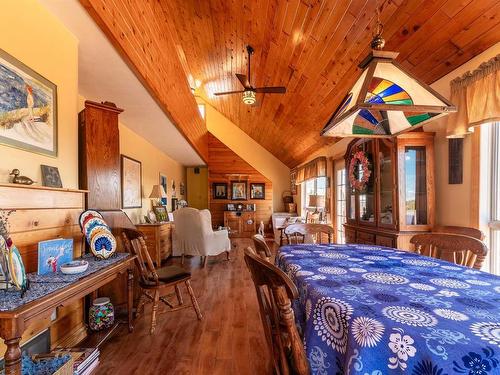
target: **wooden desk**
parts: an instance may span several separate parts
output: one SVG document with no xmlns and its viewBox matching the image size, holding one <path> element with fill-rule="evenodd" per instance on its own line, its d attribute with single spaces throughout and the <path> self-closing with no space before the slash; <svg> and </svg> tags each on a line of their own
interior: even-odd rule
<svg viewBox="0 0 500 375">
<path fill-rule="evenodd" d="M 132 310 L 133 306 L 133 274 L 135 255 L 128 255 L 127 257 L 107 267 L 102 269 L 64 287 L 33 301 L 27 303 L 17 308 L 7 311 L 0 311 L 0 336 L 4 341 L 7 347 L 4 358 L 5 362 L 5 373 L 8 375 L 16 375 L 21 374 L 21 355 L 20 342 L 22 334 L 28 325 L 35 320 L 50 316 L 57 307 L 64 306 L 84 297 L 95 291 L 99 288 L 115 279 L 121 274 L 126 272 L 128 276 L 127 289 L 127 297 L 128 320 L 129 332 L 133 330 Z"/>
</svg>

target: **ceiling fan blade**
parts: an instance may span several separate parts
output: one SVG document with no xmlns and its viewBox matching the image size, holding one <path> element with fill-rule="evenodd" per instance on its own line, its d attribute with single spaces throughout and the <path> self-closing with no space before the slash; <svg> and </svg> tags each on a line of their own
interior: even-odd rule
<svg viewBox="0 0 500 375">
<path fill-rule="evenodd" d="M 223 95 L 234 94 L 246 92 L 243 90 L 239 90 L 237 91 L 232 91 L 226 92 L 214 93 L 214 95 L 218 96 Z"/>
<path fill-rule="evenodd" d="M 243 74 L 235 74 L 238 79 L 240 82 L 246 89 L 251 88 L 250 83 L 247 76 Z"/>
<path fill-rule="evenodd" d="M 255 92 L 260 93 L 278 93 L 282 94 L 286 93 L 286 87 L 261 87 L 255 89 Z"/>
</svg>

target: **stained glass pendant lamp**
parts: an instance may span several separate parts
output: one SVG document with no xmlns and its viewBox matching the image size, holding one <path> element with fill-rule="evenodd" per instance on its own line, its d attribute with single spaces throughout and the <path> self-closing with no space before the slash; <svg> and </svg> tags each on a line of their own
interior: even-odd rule
<svg viewBox="0 0 500 375">
<path fill-rule="evenodd" d="M 397 52 L 382 51 L 385 42 L 381 35 L 383 26 L 378 22 L 377 32 L 371 43 L 372 51 L 359 65 L 363 72 L 348 94 L 347 94 L 322 131 L 320 135 L 334 137 L 391 137 L 416 128 L 428 122 L 451 112 L 456 112 L 456 107 L 445 98 L 424 83 L 420 81 L 396 62 Z"/>
</svg>

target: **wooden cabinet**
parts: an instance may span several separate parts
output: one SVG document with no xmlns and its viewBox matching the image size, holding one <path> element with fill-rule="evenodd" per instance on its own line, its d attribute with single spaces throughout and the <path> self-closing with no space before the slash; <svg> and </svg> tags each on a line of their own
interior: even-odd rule
<svg viewBox="0 0 500 375">
<path fill-rule="evenodd" d="M 79 113 L 79 187 L 88 191 L 86 208 L 91 209 L 106 210 L 121 209 L 120 161 L 118 115 L 123 111 L 110 103 L 102 104 L 86 100 L 84 109 Z"/>
<path fill-rule="evenodd" d="M 224 226 L 231 228 L 231 237 L 250 237 L 256 233 L 256 228 L 255 211 L 224 211 Z"/>
<path fill-rule="evenodd" d="M 144 234 L 147 247 L 152 260 L 158 266 L 160 266 L 162 261 L 172 255 L 172 223 L 159 223 L 155 224 L 140 224 L 136 225 L 137 229 Z"/>
<path fill-rule="evenodd" d="M 433 143 L 434 133 L 420 132 L 411 132 L 392 138 L 365 138 L 352 141 L 349 145 L 345 156 L 348 176 L 352 175 L 353 179 L 348 179 L 346 202 L 347 223 L 345 225 L 347 243 L 373 244 L 404 249 L 411 249 L 409 240 L 415 233 L 430 231 L 434 223 L 434 162 Z"/>
</svg>

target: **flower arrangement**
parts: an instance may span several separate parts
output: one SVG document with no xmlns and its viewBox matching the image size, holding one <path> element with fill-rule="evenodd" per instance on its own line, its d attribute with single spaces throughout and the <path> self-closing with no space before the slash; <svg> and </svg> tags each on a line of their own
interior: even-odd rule
<svg viewBox="0 0 500 375">
<path fill-rule="evenodd" d="M 369 168 L 369 161 L 365 153 L 360 150 L 355 153 L 352 157 L 349 164 L 349 181 L 351 186 L 355 189 L 359 191 L 364 189 L 371 175 L 371 172 Z M 360 164 L 361 168 L 360 174 L 357 169 Z"/>
</svg>

